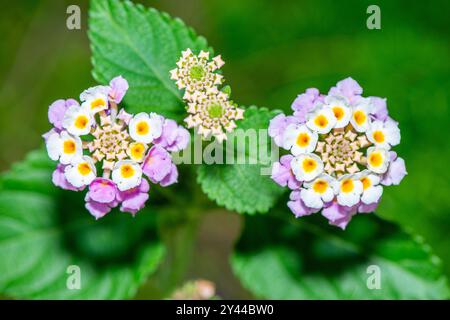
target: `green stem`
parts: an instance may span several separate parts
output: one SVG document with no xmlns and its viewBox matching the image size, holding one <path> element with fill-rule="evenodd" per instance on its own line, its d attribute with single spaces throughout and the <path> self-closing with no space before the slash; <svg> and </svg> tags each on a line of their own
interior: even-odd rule
<svg viewBox="0 0 450 320">
<path fill-rule="evenodd" d="M 154 189 L 156 193 L 160 195 L 171 203 L 176 205 L 179 206 L 182 202 L 172 191 L 170 188 L 155 186 Z"/>
<path fill-rule="evenodd" d="M 189 193 L 183 192 L 177 195 L 177 189 L 173 188 L 155 188 L 155 191 L 170 202 L 171 206 L 165 210 L 158 214 L 159 223 L 159 234 L 166 247 L 166 256 L 164 261 L 156 272 L 140 290 L 136 299 L 166 298 L 179 286 L 185 281 L 186 272 L 190 265 L 195 247 L 200 223 L 204 213 L 217 206 L 210 201 L 202 191 L 199 185 L 195 183 L 196 175 L 194 170 L 185 171 L 185 180 L 195 182 L 189 185 Z"/>
<path fill-rule="evenodd" d="M 198 231 L 199 219 L 188 218 L 187 220 L 180 220 L 189 217 L 196 216 L 199 214 L 189 213 L 192 208 L 189 208 L 182 212 L 163 212 L 159 224 L 161 239 L 164 243 L 166 248 L 166 256 L 163 262 L 157 271 L 140 290 L 136 298 L 139 299 L 155 299 L 167 298 L 179 284 L 183 282 L 186 271 L 191 261 L 191 257 L 194 249 Z M 179 217 L 181 213 L 185 218 Z"/>
</svg>

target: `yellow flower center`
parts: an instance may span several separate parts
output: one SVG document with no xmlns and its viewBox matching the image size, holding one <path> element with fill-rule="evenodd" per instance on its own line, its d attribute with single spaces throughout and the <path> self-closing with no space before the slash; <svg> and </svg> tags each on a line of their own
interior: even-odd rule
<svg viewBox="0 0 450 320">
<path fill-rule="evenodd" d="M 92 172 L 91 168 L 89 164 L 85 162 L 78 164 L 78 170 L 80 174 L 84 176 L 85 176 Z"/>
<path fill-rule="evenodd" d="M 144 121 L 142 121 L 138 123 L 136 127 L 136 130 L 139 135 L 145 135 L 149 133 L 150 127 L 148 123 Z"/>
<path fill-rule="evenodd" d="M 354 184 L 352 180 L 350 179 L 346 179 L 342 181 L 341 186 L 341 190 L 345 193 L 351 192 L 354 188 Z"/>
<path fill-rule="evenodd" d="M 315 160 L 310 158 L 305 158 L 307 159 L 304 159 L 302 164 L 304 172 L 310 172 L 314 170 L 317 166 L 317 164 Z"/>
<path fill-rule="evenodd" d="M 374 140 L 378 143 L 383 143 L 385 139 L 384 133 L 382 131 L 378 130 L 374 132 L 373 135 Z"/>
<path fill-rule="evenodd" d="M 342 119 L 344 115 L 344 111 L 342 107 L 338 106 L 336 106 L 332 108 L 332 110 L 334 114 L 338 121 Z"/>
<path fill-rule="evenodd" d="M 325 128 L 326 127 L 328 123 L 328 119 L 323 115 L 320 115 L 316 117 L 314 121 L 317 126 L 321 128 Z"/>
<path fill-rule="evenodd" d="M 373 152 L 375 153 L 370 154 L 369 158 L 369 162 L 372 166 L 377 167 L 378 167 L 382 164 L 383 160 L 383 159 L 382 155 L 378 152 Z"/>
<path fill-rule="evenodd" d="M 63 152 L 66 154 L 71 154 L 75 153 L 76 149 L 76 145 L 74 141 L 72 140 L 65 140 L 63 144 Z"/>
<path fill-rule="evenodd" d="M 91 109 L 95 109 L 99 107 L 103 107 L 106 106 L 106 102 L 102 98 L 98 98 L 94 100 L 91 103 Z"/>
<path fill-rule="evenodd" d="M 121 166 L 120 172 L 122 177 L 125 178 L 129 178 L 133 176 L 134 176 L 135 172 L 134 168 L 130 165 L 129 164 L 125 164 Z"/>
<path fill-rule="evenodd" d="M 131 146 L 130 151 L 132 158 L 137 159 L 141 159 L 143 156 L 145 148 L 143 144 L 141 143 L 136 143 Z"/>
<path fill-rule="evenodd" d="M 310 142 L 310 138 L 309 134 L 305 133 L 301 133 L 297 136 L 296 143 L 297 145 L 301 147 L 307 147 Z"/>
<path fill-rule="evenodd" d="M 366 115 L 363 111 L 359 110 L 356 110 L 353 116 L 355 121 L 358 125 L 362 125 L 366 120 Z"/>
<path fill-rule="evenodd" d="M 359 180 L 361 181 L 363 185 L 363 189 L 365 190 L 369 188 L 371 186 L 371 182 L 369 178 L 368 177 L 364 177 L 361 179 Z"/>
<path fill-rule="evenodd" d="M 327 190 L 328 186 L 328 185 L 327 181 L 323 180 L 317 180 L 314 184 L 313 186 L 313 190 L 318 193 L 322 194 L 323 193 Z"/>
<path fill-rule="evenodd" d="M 75 120 L 74 124 L 76 128 L 81 129 L 87 128 L 86 127 L 89 121 L 88 117 L 85 115 L 79 115 Z"/>
</svg>

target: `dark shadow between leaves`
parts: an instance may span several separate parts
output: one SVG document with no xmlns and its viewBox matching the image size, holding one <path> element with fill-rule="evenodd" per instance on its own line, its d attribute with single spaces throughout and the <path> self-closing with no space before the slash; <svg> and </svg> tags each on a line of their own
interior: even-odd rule
<svg viewBox="0 0 450 320">
<path fill-rule="evenodd" d="M 81 260 L 85 260 L 92 264 L 97 268 L 105 268 L 112 265 L 127 265 L 136 260 L 142 249 L 150 243 L 156 243 L 158 239 L 156 228 L 156 209 L 154 204 L 152 206 L 153 209 L 143 210 L 133 217 L 128 213 L 121 212 L 116 208 L 102 218 L 97 220 L 91 216 L 84 206 L 84 192 L 77 193 L 69 191 L 63 191 L 58 199 L 58 214 L 59 224 L 62 230 L 62 240 L 65 250 Z"/>
<path fill-rule="evenodd" d="M 345 231 L 333 226 L 328 226 L 325 218 L 319 214 L 295 219 L 287 209 L 277 212 L 273 212 L 265 216 L 261 215 L 246 217 L 243 233 L 236 246 L 236 251 L 240 256 L 254 255 L 268 248 L 284 248 L 295 254 L 296 261 L 286 265 L 288 271 L 293 277 L 299 279 L 307 274 L 311 275 L 316 274 L 335 277 L 358 265 L 367 265 L 368 260 L 375 255 L 376 249 L 375 245 L 395 233 L 398 229 L 393 225 L 385 222 L 373 215 L 358 215 L 351 222 Z M 280 202 L 279 207 L 283 208 Z"/>
</svg>

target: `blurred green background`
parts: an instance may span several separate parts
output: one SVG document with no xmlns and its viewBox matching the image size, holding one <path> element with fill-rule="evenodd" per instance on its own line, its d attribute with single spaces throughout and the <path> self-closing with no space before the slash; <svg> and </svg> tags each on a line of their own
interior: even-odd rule
<svg viewBox="0 0 450 320">
<path fill-rule="evenodd" d="M 255 105 L 282 109 L 288 112 L 293 99 L 308 87 L 316 87 L 325 92 L 339 80 L 351 75 L 364 87 L 364 94 L 387 97 L 390 115 L 401 123 L 402 143 L 395 149 L 406 161 L 409 174 L 400 186 L 387 188 L 378 214 L 422 235 L 444 262 L 446 274 L 450 277 L 450 207 L 449 164 L 450 42 L 450 1 L 375 1 L 352 0 L 341 1 L 325 0 L 293 1 L 255 0 L 163 0 L 157 1 L 138 1 L 180 17 L 205 37 L 226 62 L 224 73 L 233 90 L 233 97 L 242 105 Z M 28 151 L 38 148 L 42 143 L 41 134 L 49 129 L 47 114 L 47 106 L 57 98 L 77 97 L 81 90 L 94 84 L 90 71 L 90 52 L 87 34 L 87 1 L 16 0 L 3 3 L 0 15 L 0 29 L 2 36 L 0 47 L 0 170 L 6 170 L 14 162 L 22 159 Z M 207 278 L 216 282 L 222 296 L 239 298 L 247 296 L 229 271 L 227 256 L 231 245 L 239 230 L 239 218 L 233 215 L 219 213 L 205 220 L 199 239 L 198 261 L 204 261 L 190 270 L 190 276 Z M 82 11 L 82 30 L 71 30 L 66 29 L 67 6 L 78 2 Z M 366 9 L 372 3 L 381 7 L 381 30 L 369 30 L 366 26 Z"/>
</svg>

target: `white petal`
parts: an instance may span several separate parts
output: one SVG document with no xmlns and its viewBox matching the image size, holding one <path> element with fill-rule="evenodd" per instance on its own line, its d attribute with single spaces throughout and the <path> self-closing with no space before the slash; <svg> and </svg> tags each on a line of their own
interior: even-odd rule
<svg viewBox="0 0 450 320">
<path fill-rule="evenodd" d="M 144 143 L 146 144 L 151 143 L 153 139 L 151 133 L 150 121 L 149 116 L 147 113 L 139 113 L 133 117 L 130 121 L 129 126 L 129 133 L 132 139 L 138 142 Z M 139 125 L 141 127 L 145 125 L 147 126 L 144 132 L 142 132 L 142 129 L 137 130 Z"/>
<path fill-rule="evenodd" d="M 339 120 L 336 116 L 337 121 L 334 127 L 335 128 L 342 128 L 346 126 L 349 122 L 352 114 L 351 111 L 350 107 L 348 105 L 348 101 L 347 99 L 343 97 L 328 96 L 324 99 L 330 109 L 331 110 L 332 110 L 335 115 L 335 117 L 338 111 L 342 113 L 341 117 Z"/>
<path fill-rule="evenodd" d="M 308 135 L 309 139 L 309 141 L 307 145 L 306 146 L 302 146 L 298 145 L 297 140 L 296 142 L 293 146 L 291 150 L 294 155 L 298 155 L 302 153 L 309 153 L 314 151 L 316 147 L 318 139 L 318 134 L 315 132 L 313 132 L 308 129 L 307 129 L 305 125 L 304 127 L 299 134 L 304 134 Z M 298 137 L 297 135 L 296 140 Z"/>
<path fill-rule="evenodd" d="M 394 146 L 399 144 L 401 139 L 400 129 L 398 128 L 398 124 L 394 121 L 389 121 L 389 120 L 385 122 L 385 126 L 387 139 L 390 145 Z"/>
<path fill-rule="evenodd" d="M 82 143 L 81 139 L 77 136 L 70 135 L 70 134 L 65 131 L 62 131 L 60 137 L 60 162 L 63 164 L 67 164 L 71 163 L 74 159 L 78 159 L 82 157 Z M 64 144 L 66 141 L 70 141 L 74 143 L 75 143 L 75 152 L 71 153 L 65 153 L 64 150 Z"/>
<path fill-rule="evenodd" d="M 290 150 L 293 145 L 294 144 L 299 131 L 299 129 L 297 125 L 295 124 L 289 124 L 286 128 L 283 134 L 282 144 L 284 149 L 289 150 Z"/>
<path fill-rule="evenodd" d="M 101 85 L 97 86 L 91 87 L 87 89 L 80 94 L 80 101 L 85 101 L 99 95 L 103 95 L 107 96 L 109 91 L 110 91 L 110 87 L 108 86 L 104 86 Z"/>
<path fill-rule="evenodd" d="M 52 133 L 48 138 L 46 142 L 46 146 L 48 155 L 49 155 L 50 159 L 54 160 L 58 160 L 60 156 L 61 152 L 61 140 L 59 134 L 55 133 Z"/>
<path fill-rule="evenodd" d="M 163 120 L 162 117 L 154 113 L 149 114 L 145 113 L 139 113 L 132 118 L 129 125 L 129 132 L 132 139 L 138 142 L 148 144 L 152 142 L 152 141 L 160 136 L 162 132 L 162 124 Z M 143 133 L 138 131 L 138 126 L 143 124 L 144 122 L 147 126 L 147 130 Z"/>
<path fill-rule="evenodd" d="M 66 178 L 73 186 L 77 187 L 81 187 L 85 185 L 89 185 L 96 177 L 96 169 L 92 158 L 86 156 L 82 156 L 84 157 L 74 159 L 73 163 L 65 168 L 65 174 L 64 172 Z M 79 169 L 79 165 L 86 165 L 89 167 L 90 171 L 86 173 L 81 173 Z"/>
<path fill-rule="evenodd" d="M 128 148 L 127 151 L 128 156 L 133 160 L 137 162 L 142 162 L 144 158 L 146 153 L 147 147 L 145 144 L 137 142 L 133 142 L 135 143 L 131 143 Z M 141 151 L 142 150 L 143 151 L 139 153 L 136 153 L 137 150 Z"/>
<path fill-rule="evenodd" d="M 382 148 L 388 149 L 390 148 L 389 139 L 389 135 L 388 131 L 385 127 L 383 122 L 379 121 L 373 121 L 370 126 L 370 127 L 367 131 L 367 139 L 371 142 L 376 146 Z M 376 136 L 381 135 L 382 139 L 381 140 Z"/>
<path fill-rule="evenodd" d="M 164 118 L 155 113 L 150 113 L 150 123 L 152 126 L 152 131 L 151 129 L 153 139 L 156 139 L 160 137 L 162 133 L 163 119 Z"/>
<path fill-rule="evenodd" d="M 108 108 L 108 98 L 107 94 L 106 94 L 99 92 L 88 97 L 86 101 L 82 103 L 82 108 L 83 108 L 92 115 L 93 115 L 103 110 L 109 109 Z"/>
<path fill-rule="evenodd" d="M 310 130 L 304 125 L 289 124 L 283 136 L 283 147 L 286 149 L 291 150 L 292 154 L 296 156 L 305 153 L 309 153 L 314 151 L 317 144 L 318 138 L 318 134 Z M 306 136 L 308 140 L 306 145 L 302 145 L 298 144 L 298 140 L 301 135 Z"/>
<path fill-rule="evenodd" d="M 378 185 L 378 186 L 371 187 L 366 189 L 363 194 L 361 198 L 361 201 L 366 204 L 370 204 L 378 202 L 383 192 L 383 190 L 382 186 Z"/>
<path fill-rule="evenodd" d="M 310 129 L 321 134 L 325 134 L 329 132 L 335 125 L 337 121 L 336 117 L 335 117 L 333 112 L 328 108 L 324 106 L 322 106 L 322 107 L 312 114 L 313 115 L 308 116 L 308 120 L 306 124 Z M 319 119 L 324 119 L 325 121 L 323 126 L 320 126 L 315 122 Z"/>
<path fill-rule="evenodd" d="M 376 173 L 381 174 L 386 172 L 389 164 L 389 155 L 387 150 L 385 149 L 374 147 L 370 147 L 367 151 L 367 165 L 368 169 Z M 373 162 L 372 160 L 372 156 L 376 157 L 375 156 L 375 153 L 377 158 L 377 162 Z"/>
<path fill-rule="evenodd" d="M 325 192 L 328 187 L 328 182 L 321 178 L 322 174 L 311 182 L 305 182 L 303 185 L 306 189 L 320 197 L 321 197 L 323 192 Z"/>
<path fill-rule="evenodd" d="M 119 191 L 124 191 L 135 187 L 140 185 L 142 177 L 142 170 L 139 164 L 131 160 L 124 160 L 116 163 L 113 170 L 112 175 L 112 180 L 117 184 Z M 122 166 L 130 166 L 133 170 L 130 176 L 123 176 L 121 172 Z"/>
<path fill-rule="evenodd" d="M 373 186 L 378 185 L 380 182 L 380 176 L 379 176 L 375 174 L 369 174 L 367 177 L 370 179 L 372 187 Z"/>
<path fill-rule="evenodd" d="M 363 191 L 363 183 L 359 180 L 358 175 L 347 174 L 340 177 L 339 181 L 335 182 L 335 189 L 337 192 L 337 199 L 339 204 L 348 206 L 352 206 L 359 202 L 361 195 Z M 346 190 L 345 185 L 349 179 L 353 184 L 351 189 Z"/>
<path fill-rule="evenodd" d="M 73 185 L 73 186 L 78 188 L 83 186 L 84 185 L 83 180 L 83 178 L 79 175 L 76 167 L 72 166 L 69 166 L 65 168 L 65 172 L 64 174 L 68 182 Z"/>
<path fill-rule="evenodd" d="M 351 193 L 339 193 L 337 196 L 337 202 L 341 205 L 347 206 L 351 206 L 355 205 L 359 202 L 360 198 L 360 196 L 359 194 Z"/>
<path fill-rule="evenodd" d="M 371 124 L 370 121 L 369 114 L 370 114 L 368 105 L 362 104 L 361 104 L 354 106 L 352 109 L 352 115 L 350 121 L 350 122 L 355 130 L 359 132 L 365 132 L 369 129 Z M 360 119 L 362 120 L 357 120 Z"/>
<path fill-rule="evenodd" d="M 317 155 L 313 154 L 302 154 L 297 156 L 291 160 L 291 167 L 294 174 L 299 181 L 310 181 L 317 177 L 317 176 L 323 172 L 323 163 L 321 159 Z M 304 171 L 304 165 L 306 160 L 311 161 L 315 163 L 315 168 L 310 171 Z"/>
<path fill-rule="evenodd" d="M 303 201 L 305 205 L 311 208 L 319 209 L 323 207 L 323 202 L 320 195 L 312 190 L 313 189 L 301 189 L 300 196 Z"/>
<path fill-rule="evenodd" d="M 354 193 L 359 194 L 357 195 L 361 195 L 363 192 L 363 185 L 361 181 L 356 179 L 352 182 L 354 182 Z"/>
<path fill-rule="evenodd" d="M 373 113 L 374 109 L 374 106 L 371 98 L 359 98 L 355 105 L 356 108 L 359 108 L 364 110 L 369 114 Z"/>
<path fill-rule="evenodd" d="M 70 133 L 78 136 L 88 134 L 90 131 L 93 123 L 93 119 L 90 112 L 85 108 L 73 105 L 66 112 L 63 119 L 63 127 Z M 77 119 L 82 118 L 84 122 L 82 122 L 83 126 L 79 126 Z"/>
<path fill-rule="evenodd" d="M 325 98 L 325 103 L 328 105 L 336 105 L 336 104 L 340 105 L 342 104 L 347 105 L 349 104 L 349 100 L 344 96 L 332 95 L 327 95 Z"/>
<path fill-rule="evenodd" d="M 330 202 L 334 197 L 335 196 L 334 191 L 331 185 L 327 188 L 327 189 L 321 196 L 323 201 L 326 202 Z"/>
</svg>

